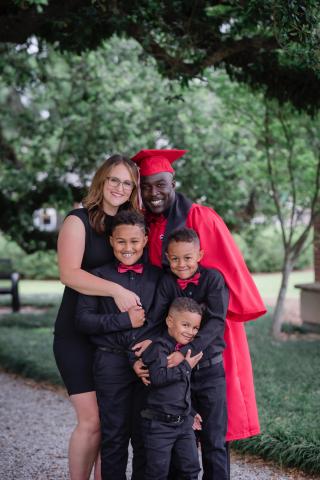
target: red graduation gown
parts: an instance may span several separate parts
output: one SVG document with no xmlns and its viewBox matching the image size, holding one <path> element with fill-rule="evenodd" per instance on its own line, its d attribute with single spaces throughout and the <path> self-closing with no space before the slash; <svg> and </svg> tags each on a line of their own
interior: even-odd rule
<svg viewBox="0 0 320 480">
<path fill-rule="evenodd" d="M 240 252 L 222 218 L 211 208 L 195 204 L 191 204 L 183 220 L 186 227 L 193 228 L 198 234 L 204 254 L 201 264 L 205 267 L 218 269 L 223 275 L 230 291 L 230 297 L 227 315 L 225 335 L 226 347 L 224 354 L 224 361 L 226 373 L 228 412 L 228 425 L 227 440 L 243 439 L 260 433 L 259 422 L 254 389 L 252 368 L 250 354 L 243 322 L 249 320 L 254 319 L 266 313 L 265 307 L 259 293 Z M 170 215 L 178 214 L 170 211 L 168 219 L 161 217 L 149 224 L 149 255 L 151 263 L 161 266 L 163 257 L 162 241 L 165 235 L 169 233 L 166 229 Z M 179 227 L 182 223 L 179 218 Z"/>
</svg>

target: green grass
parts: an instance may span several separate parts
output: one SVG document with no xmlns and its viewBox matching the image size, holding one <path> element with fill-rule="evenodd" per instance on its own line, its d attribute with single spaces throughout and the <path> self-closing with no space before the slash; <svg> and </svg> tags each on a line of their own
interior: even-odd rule
<svg viewBox="0 0 320 480">
<path fill-rule="evenodd" d="M 262 435 L 245 440 L 234 442 L 234 447 L 239 450 L 256 454 L 285 466 L 297 467 L 307 472 L 316 474 L 320 474 L 320 411 L 319 407 L 320 381 L 319 371 L 320 349 L 319 341 L 302 340 L 296 341 L 291 340 L 279 343 L 272 340 L 269 335 L 271 320 L 268 316 L 247 324 L 247 330 L 255 377 L 255 384 Z"/>
<path fill-rule="evenodd" d="M 23 306 L 27 305 L 34 306 L 51 306 L 60 303 L 64 287 L 59 280 L 21 280 L 19 283 L 19 290 L 21 305 Z M 0 305 L 5 306 L 11 306 L 11 295 L 0 295 Z M 0 284 L 4 285 L 4 281 L 0 280 Z"/>
<path fill-rule="evenodd" d="M 319 407 L 320 379 L 318 368 L 320 357 L 320 346 L 318 341 L 292 340 L 280 343 L 273 341 L 269 334 L 271 326 L 271 318 L 267 316 L 254 322 L 249 322 L 246 327 L 250 346 L 255 377 L 255 385 L 261 425 L 261 435 L 233 443 L 233 447 L 238 450 L 255 454 L 284 466 L 295 467 L 309 473 L 320 474 L 320 411 Z M 40 381 L 46 381 L 56 385 L 62 384 L 52 353 L 53 326 L 57 308 L 53 308 L 44 313 L 32 314 L 9 314 L 0 316 L 0 365 L 6 369 Z"/>
<path fill-rule="evenodd" d="M 53 335 L 53 326 L 56 313 L 56 309 L 51 309 L 46 312 L 41 314 L 9 314 L 0 316 L 0 365 L 9 371 L 20 374 L 26 377 L 39 381 L 46 381 L 56 385 L 63 385 L 53 357 L 52 347 Z"/>
<path fill-rule="evenodd" d="M 278 291 L 280 287 L 281 279 L 281 274 L 277 272 L 275 273 L 269 273 L 253 274 L 253 277 L 258 288 L 262 298 L 272 298 L 277 297 Z M 306 283 L 310 283 L 314 281 L 314 274 L 313 270 L 304 270 L 302 271 L 295 271 L 291 273 L 289 280 L 289 284 L 287 294 L 287 298 L 299 298 L 300 294 L 300 289 L 295 288 L 296 284 Z"/>
<path fill-rule="evenodd" d="M 64 285 L 60 281 L 56 280 L 21 280 L 19 283 L 19 288 L 22 295 L 35 294 L 35 293 L 40 294 L 48 294 L 57 295 L 63 293 Z"/>
</svg>

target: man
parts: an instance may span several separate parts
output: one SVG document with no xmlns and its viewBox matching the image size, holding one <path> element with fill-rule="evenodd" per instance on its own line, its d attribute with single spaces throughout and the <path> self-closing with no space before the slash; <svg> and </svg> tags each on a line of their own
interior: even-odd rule
<svg viewBox="0 0 320 480">
<path fill-rule="evenodd" d="M 254 319 L 266 313 L 264 304 L 242 257 L 228 229 L 219 215 L 211 208 L 193 203 L 180 193 L 175 192 L 174 171 L 171 164 L 185 153 L 185 150 L 142 150 L 132 158 L 140 167 L 142 199 L 146 210 L 146 216 L 149 227 L 149 257 L 152 264 L 166 268 L 169 264 L 165 255 L 168 234 L 177 228 L 186 227 L 194 229 L 198 234 L 204 255 L 201 263 L 204 267 L 217 269 L 222 273 L 229 288 L 230 296 L 226 320 L 224 361 L 226 373 L 228 412 L 228 422 L 227 441 L 245 438 L 258 434 L 260 430 L 254 390 L 251 360 L 243 322 Z"/>
</svg>

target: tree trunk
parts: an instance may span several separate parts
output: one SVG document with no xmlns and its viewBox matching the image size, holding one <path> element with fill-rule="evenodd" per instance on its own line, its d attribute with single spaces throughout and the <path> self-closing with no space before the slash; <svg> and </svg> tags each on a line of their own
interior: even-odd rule
<svg viewBox="0 0 320 480">
<path fill-rule="evenodd" d="M 284 305 L 288 284 L 290 274 L 293 268 L 293 262 L 291 258 L 285 256 L 285 258 L 282 270 L 282 277 L 280 289 L 278 295 L 277 301 L 273 316 L 272 330 L 272 334 L 275 339 L 281 339 L 281 329 L 283 317 L 282 318 L 283 313 Z"/>
<path fill-rule="evenodd" d="M 320 213 L 316 218 L 314 222 L 314 266 L 315 278 L 315 282 L 320 282 Z"/>
</svg>

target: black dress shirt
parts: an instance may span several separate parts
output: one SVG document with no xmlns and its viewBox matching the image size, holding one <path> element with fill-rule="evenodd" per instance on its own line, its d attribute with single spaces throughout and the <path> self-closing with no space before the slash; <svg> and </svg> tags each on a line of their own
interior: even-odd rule
<svg viewBox="0 0 320 480">
<path fill-rule="evenodd" d="M 127 351 L 128 355 L 131 360 L 135 359 L 134 354 L 130 352 L 131 346 L 138 342 L 141 337 L 148 338 L 146 333 L 151 327 L 152 320 L 148 316 L 155 294 L 158 282 L 163 273 L 160 268 L 148 264 L 144 264 L 144 270 L 141 274 L 130 271 L 119 273 L 117 268 L 119 262 L 115 261 L 90 271 L 95 275 L 118 284 L 127 289 L 135 293 L 139 296 L 146 315 L 146 323 L 141 327 L 137 328 L 133 328 L 128 312 L 120 312 L 112 297 L 95 296 L 80 294 L 78 300 L 76 315 L 76 327 L 82 332 L 90 335 L 90 339 L 96 346 L 105 347 L 122 351 Z"/>
<path fill-rule="evenodd" d="M 188 362 L 184 360 L 177 367 L 167 368 L 167 356 L 175 351 L 176 341 L 165 331 L 162 336 L 157 338 L 153 342 L 142 354 L 142 360 L 149 370 L 151 384 L 149 389 L 146 408 L 158 412 L 166 414 L 186 416 L 191 413 L 191 401 L 190 384 L 191 368 Z"/>
<path fill-rule="evenodd" d="M 198 286 L 190 282 L 184 290 L 178 285 L 176 276 L 170 272 L 166 273 L 162 278 L 158 286 L 154 305 L 152 309 L 152 316 L 158 319 L 156 324 L 161 323 L 161 318 L 164 320 L 168 312 L 171 302 L 177 297 L 187 297 L 192 298 L 198 303 L 203 306 L 204 311 L 200 329 L 194 340 L 186 346 L 182 347 L 180 351 L 185 355 L 189 348 L 192 352 L 192 356 L 201 351 L 203 352 L 202 361 L 211 358 L 224 350 L 225 346 L 224 338 L 225 322 L 229 299 L 229 291 L 222 275 L 217 269 L 209 269 L 199 266 L 198 271 L 200 275 Z"/>
</svg>

